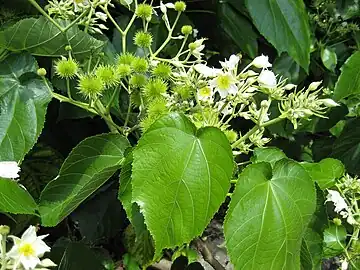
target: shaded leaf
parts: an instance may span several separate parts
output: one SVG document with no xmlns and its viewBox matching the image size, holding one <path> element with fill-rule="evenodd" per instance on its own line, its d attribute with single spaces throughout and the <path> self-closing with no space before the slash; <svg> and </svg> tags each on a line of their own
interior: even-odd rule
<svg viewBox="0 0 360 270">
<path fill-rule="evenodd" d="M 263 162 L 250 165 L 241 173 L 232 197 L 224 225 L 224 232 L 229 256 L 236 269 L 299 269 L 300 261 L 300 251 L 303 237 L 316 206 L 316 197 L 314 185 L 306 171 L 298 163 L 285 159 L 277 161 L 272 169 L 269 163 Z"/>
<path fill-rule="evenodd" d="M 335 51 L 330 48 L 326 47 L 321 49 L 321 59 L 325 67 L 329 70 L 334 72 L 335 69 L 337 64 L 337 56 L 335 52 Z"/>
<path fill-rule="evenodd" d="M 190 241 L 195 237 L 201 234 L 225 198 L 230 186 L 230 180 L 233 169 L 233 162 L 231 148 L 225 135 L 218 129 L 209 127 L 196 130 L 195 126 L 184 116 L 180 114 L 172 113 L 161 118 L 152 125 L 139 141 L 138 145 L 134 151 L 133 171 L 132 175 L 133 201 L 138 204 L 145 218 L 145 222 L 155 241 L 155 257 L 159 255 L 164 248 L 178 246 Z"/>
<path fill-rule="evenodd" d="M 78 58 L 83 57 L 93 51 L 99 50 L 104 44 L 104 43 L 92 37 L 88 34 L 80 30 L 77 25 L 73 26 L 64 33 L 63 33 L 43 16 L 36 18 L 29 18 L 18 21 L 16 24 L 0 32 L 0 46 L 11 51 L 27 51 L 38 56 L 58 57 L 62 55 L 69 55 L 65 48 L 69 44 L 72 49 L 72 54 Z M 71 22 L 58 19 L 57 21 L 64 29 Z"/>
<path fill-rule="evenodd" d="M 285 78 L 286 78 L 288 83 L 299 84 L 306 78 L 306 74 L 303 68 L 296 62 L 294 60 L 292 57 L 285 53 L 283 53 L 278 57 L 276 58 L 273 64 L 273 69 L 275 73 L 280 75 Z"/>
<path fill-rule="evenodd" d="M 278 160 L 280 160 L 287 157 L 286 156 L 283 151 L 278 148 L 274 147 L 268 147 L 264 148 L 255 148 L 254 150 L 254 154 L 252 158 L 252 162 L 255 163 L 266 162 L 271 163 L 272 167 Z"/>
<path fill-rule="evenodd" d="M 276 48 L 279 53 L 286 52 L 299 64 L 307 71 L 310 61 L 310 47 L 311 43 L 309 25 L 304 3 L 302 0 L 259 0 L 255 1 L 251 0 L 246 0 L 246 5 L 255 25 L 261 34 Z"/>
<path fill-rule="evenodd" d="M 225 2 L 219 2 L 218 18 L 220 19 L 220 25 L 226 33 L 242 51 L 248 54 L 251 58 L 255 58 L 258 53 L 258 45 L 257 41 L 258 35 L 254 30 L 253 27 L 246 17 L 245 17 L 235 10 L 232 6 Z"/>
<path fill-rule="evenodd" d="M 8 57 L 0 63 L 0 160 L 11 160 L 22 161 L 25 156 L 35 144 L 43 128 L 47 106 L 51 99 L 51 94 L 43 80 L 36 75 L 37 68 L 37 64 L 34 58 L 28 54 L 8 55 Z"/>
<path fill-rule="evenodd" d="M 79 143 L 72 151 L 67 158 L 61 168 L 58 176 L 47 185 L 41 194 L 40 201 L 40 212 L 43 226 L 55 226 L 74 210 L 83 201 L 94 192 L 113 175 L 116 170 L 120 168 L 124 160 L 124 152 L 130 145 L 126 138 L 118 134 L 103 134 L 88 138 Z"/>
<path fill-rule="evenodd" d="M 347 234 L 345 227 L 341 225 L 342 226 L 336 226 L 335 224 L 331 224 L 324 232 L 324 256 L 327 258 L 333 257 L 338 255 L 342 253 L 346 245 L 345 242 Z"/>
<path fill-rule="evenodd" d="M 349 57 L 341 68 L 341 73 L 337 82 L 335 86 L 333 99 L 337 101 L 355 94 L 360 94 L 360 71 L 359 67 L 360 63 L 360 51 L 358 51 Z"/>
</svg>

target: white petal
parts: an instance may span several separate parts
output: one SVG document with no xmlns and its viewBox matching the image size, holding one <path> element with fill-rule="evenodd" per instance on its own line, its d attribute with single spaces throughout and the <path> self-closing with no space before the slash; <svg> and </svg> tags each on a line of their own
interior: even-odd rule
<svg viewBox="0 0 360 270">
<path fill-rule="evenodd" d="M 22 241 L 26 242 L 31 243 L 35 242 L 37 237 L 36 232 L 36 227 L 31 225 L 30 225 L 28 229 L 22 234 L 21 239 Z"/>
<path fill-rule="evenodd" d="M 231 84 L 228 90 L 229 94 L 236 95 L 238 91 L 238 89 L 236 85 L 237 84 Z"/>
<path fill-rule="evenodd" d="M 12 161 L 1 161 L 0 164 L 0 177 L 7 178 L 18 178 L 19 176 L 20 168 L 17 163 L 18 162 Z"/>
<path fill-rule="evenodd" d="M 40 239 L 38 239 L 33 243 L 33 247 L 36 253 L 36 256 L 41 257 L 45 254 L 43 253 L 49 252 L 51 250 L 49 246 L 47 246 L 45 242 Z"/>
<path fill-rule="evenodd" d="M 323 99 L 321 100 L 325 106 L 330 107 L 332 107 L 341 106 L 333 100 L 331 99 Z"/>
<path fill-rule="evenodd" d="M 172 3 L 167 3 L 164 5 L 168 8 L 175 9 L 175 5 Z"/>
<path fill-rule="evenodd" d="M 214 77 L 221 73 L 221 70 L 219 69 L 211 68 L 203 64 L 198 64 L 194 66 L 194 69 L 199 73 L 206 77 Z"/>
<path fill-rule="evenodd" d="M 311 91 L 316 90 L 322 83 L 322 81 L 317 81 L 319 82 L 313 82 L 309 85 L 308 89 Z"/>
<path fill-rule="evenodd" d="M 38 257 L 34 256 L 21 256 L 20 259 L 20 261 L 23 266 L 26 270 L 31 270 L 35 268 L 40 262 L 40 259 Z"/>
<path fill-rule="evenodd" d="M 284 87 L 285 90 L 291 90 L 297 87 L 297 85 L 293 84 L 286 84 Z"/>
<path fill-rule="evenodd" d="M 223 90 L 218 88 L 216 90 L 220 95 L 221 98 L 226 98 L 228 94 L 228 91 L 227 90 Z"/>
<path fill-rule="evenodd" d="M 251 64 L 257 68 L 267 68 L 272 66 L 272 65 L 268 60 L 268 56 L 262 55 L 257 57 L 252 61 L 252 63 Z"/>
<path fill-rule="evenodd" d="M 57 266 L 55 263 L 50 260 L 50 259 L 47 258 L 42 260 L 41 261 L 39 265 L 43 267 L 53 267 Z"/>
<path fill-rule="evenodd" d="M 275 88 L 277 84 L 276 79 L 276 78 L 275 74 L 271 71 L 263 69 L 258 78 L 258 83 L 259 81 L 260 86 L 271 89 L 271 88 Z"/>
<path fill-rule="evenodd" d="M 160 3 L 160 10 L 163 11 L 161 12 L 165 14 L 167 11 L 166 4 L 165 6 L 161 0 Z"/>
</svg>

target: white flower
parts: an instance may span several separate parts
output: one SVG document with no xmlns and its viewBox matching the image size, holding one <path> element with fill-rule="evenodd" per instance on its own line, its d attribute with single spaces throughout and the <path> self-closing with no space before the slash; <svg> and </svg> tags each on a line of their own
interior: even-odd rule
<svg viewBox="0 0 360 270">
<path fill-rule="evenodd" d="M 18 162 L 12 161 L 1 161 L 0 164 L 0 177 L 5 178 L 18 178 L 19 176 L 20 168 L 17 163 Z"/>
<path fill-rule="evenodd" d="M 175 9 L 175 7 L 173 3 L 168 3 L 164 4 L 162 3 L 164 2 L 160 1 L 160 9 L 164 14 L 167 13 L 167 8 Z"/>
<path fill-rule="evenodd" d="M 211 102 L 213 97 L 213 89 L 209 87 L 204 87 L 200 89 L 198 89 L 197 94 L 198 99 L 201 101 L 207 102 Z"/>
<path fill-rule="evenodd" d="M 31 226 L 22 234 L 21 239 L 15 236 L 8 236 L 13 239 L 14 243 L 13 247 L 11 249 L 7 254 L 7 256 L 13 259 L 16 267 L 13 268 L 16 269 L 21 264 L 25 270 L 30 270 L 35 269 L 36 266 L 41 263 L 40 259 L 45 253 L 50 251 L 50 247 L 46 245 L 46 243 L 42 240 L 48 235 L 38 236 L 36 234 L 36 230 L 35 226 Z"/>
<path fill-rule="evenodd" d="M 265 68 L 272 67 L 272 64 L 267 60 L 269 59 L 268 56 L 266 56 L 262 54 L 262 55 L 257 57 L 253 60 L 251 64 L 257 68 Z"/>
<path fill-rule="evenodd" d="M 345 258 L 343 262 L 342 260 L 341 266 L 341 270 L 347 270 L 348 268 L 348 263 L 346 259 Z"/>
<path fill-rule="evenodd" d="M 200 52 L 205 48 L 205 44 L 204 46 L 203 43 L 206 39 L 204 38 L 197 40 L 193 42 L 195 48 L 192 48 L 191 50 L 192 56 L 193 54 L 196 58 L 200 59 L 203 54 Z"/>
<path fill-rule="evenodd" d="M 322 81 L 317 81 L 319 82 L 313 82 L 309 85 L 308 89 L 311 91 L 314 91 L 315 90 L 321 85 Z"/>
<path fill-rule="evenodd" d="M 107 15 L 105 13 L 101 12 L 95 12 L 95 16 L 101 20 L 104 21 L 108 20 L 107 19 Z"/>
<path fill-rule="evenodd" d="M 220 101 L 217 103 L 217 107 L 220 113 L 224 115 L 228 115 L 232 114 L 232 108 L 230 103 L 228 103 L 224 108 L 225 103 L 226 104 L 224 101 Z"/>
<path fill-rule="evenodd" d="M 345 201 L 342 197 L 338 191 L 332 190 L 328 190 L 328 194 L 326 198 L 327 198 L 326 202 L 329 201 L 333 202 L 335 206 L 334 212 L 340 213 L 343 209 L 347 210 L 348 208 L 348 207 Z"/>
<path fill-rule="evenodd" d="M 206 77 L 214 77 L 221 73 L 222 72 L 221 69 L 211 68 L 203 64 L 198 64 L 194 66 L 194 69 L 199 73 Z"/>
<path fill-rule="evenodd" d="M 237 66 L 240 60 L 240 57 L 236 55 L 231 55 L 229 59 L 230 60 L 226 60 L 225 58 L 225 62 L 222 62 L 220 61 L 221 66 L 225 69 L 229 70 L 233 70 L 236 69 Z"/>
<path fill-rule="evenodd" d="M 330 108 L 331 107 L 332 107 L 341 106 L 333 100 L 331 99 L 321 99 L 322 102 L 325 106 Z"/>
<path fill-rule="evenodd" d="M 238 91 L 238 88 L 236 84 L 236 79 L 229 73 L 224 73 L 220 74 L 215 78 L 210 81 L 210 87 L 214 88 L 216 92 L 217 91 L 220 94 L 221 98 L 225 98 L 228 94 L 236 95 Z"/>
<path fill-rule="evenodd" d="M 263 70 L 262 70 L 258 78 L 258 81 L 259 85 L 265 88 L 271 89 L 276 87 L 277 83 L 275 74 L 271 71 L 265 69 Z"/>
</svg>

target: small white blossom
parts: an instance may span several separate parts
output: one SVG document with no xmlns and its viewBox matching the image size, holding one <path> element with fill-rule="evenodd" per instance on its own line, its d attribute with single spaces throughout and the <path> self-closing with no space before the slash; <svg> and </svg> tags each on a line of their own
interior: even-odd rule
<svg viewBox="0 0 360 270">
<path fill-rule="evenodd" d="M 0 164 L 0 177 L 5 178 L 13 179 L 19 177 L 20 168 L 17 163 L 18 162 L 12 161 L 1 161 Z"/>
<path fill-rule="evenodd" d="M 348 263 L 346 259 L 344 259 L 341 264 L 341 270 L 347 270 L 348 268 Z"/>
<path fill-rule="evenodd" d="M 238 88 L 236 84 L 236 79 L 229 73 L 224 73 L 220 74 L 215 78 L 210 81 L 210 87 L 214 88 L 216 92 L 220 93 L 221 98 L 226 98 L 229 94 L 234 95 L 236 95 L 238 91 Z"/>
<path fill-rule="evenodd" d="M 327 198 L 326 202 L 329 201 L 333 202 L 335 207 L 334 211 L 338 213 L 340 213 L 342 209 L 347 210 L 348 210 L 348 207 L 343 197 L 342 197 L 338 191 L 332 190 L 328 190 L 328 194 L 326 198 Z"/>
<path fill-rule="evenodd" d="M 265 68 L 272 67 L 272 65 L 269 61 L 269 60 L 268 56 L 266 56 L 262 54 L 262 55 L 257 57 L 253 60 L 251 64 L 257 68 Z"/>
<path fill-rule="evenodd" d="M 31 226 L 22 234 L 21 238 L 14 236 L 8 236 L 13 239 L 14 243 L 13 247 L 11 249 L 6 255 L 14 260 L 14 270 L 21 264 L 25 270 L 30 270 L 35 269 L 35 267 L 41 263 L 40 259 L 45 253 L 50 251 L 50 247 L 46 245 L 46 243 L 42 240 L 48 235 L 36 236 L 36 230 L 35 226 Z"/>
<path fill-rule="evenodd" d="M 313 82 L 309 85 L 308 89 L 311 91 L 313 91 L 317 89 L 319 89 L 317 88 L 321 85 L 322 81 L 317 81 L 319 82 Z"/>
<path fill-rule="evenodd" d="M 230 70 L 235 70 L 240 60 L 240 57 L 236 55 L 231 55 L 229 59 L 230 60 L 226 60 L 225 58 L 225 62 L 222 62 L 220 61 L 221 66 L 225 69 Z"/>
<path fill-rule="evenodd" d="M 258 78 L 258 81 L 259 85 L 265 88 L 270 89 L 275 88 L 277 84 L 276 78 L 275 74 L 271 71 L 265 69 L 263 70 L 262 70 Z"/>
<path fill-rule="evenodd" d="M 205 77 L 213 77 L 217 76 L 217 75 L 222 73 L 221 69 L 211 68 L 203 64 L 198 64 L 194 66 L 194 68 L 197 72 L 201 74 Z"/>
<path fill-rule="evenodd" d="M 197 40 L 194 42 L 193 42 L 195 45 L 195 49 L 192 49 L 191 51 L 192 55 L 194 55 L 197 59 L 201 59 L 201 57 L 203 54 L 201 53 L 202 51 L 205 47 L 205 45 L 203 45 L 203 42 L 207 39 L 202 38 L 202 39 Z"/>
<path fill-rule="evenodd" d="M 164 4 L 161 0 L 160 2 L 160 9 L 164 14 L 167 13 L 167 8 L 174 9 L 175 9 L 175 7 L 173 3 L 168 3 Z"/>
<path fill-rule="evenodd" d="M 214 94 L 213 89 L 209 87 L 205 87 L 198 89 L 197 94 L 198 99 L 201 101 L 207 102 L 211 102 Z"/>
<path fill-rule="evenodd" d="M 198 29 L 194 28 L 193 31 L 193 37 L 196 38 L 197 38 L 199 32 Z"/>
<path fill-rule="evenodd" d="M 107 19 L 107 15 L 105 13 L 101 12 L 95 12 L 95 16 L 101 20 L 104 21 L 108 20 Z"/>
</svg>

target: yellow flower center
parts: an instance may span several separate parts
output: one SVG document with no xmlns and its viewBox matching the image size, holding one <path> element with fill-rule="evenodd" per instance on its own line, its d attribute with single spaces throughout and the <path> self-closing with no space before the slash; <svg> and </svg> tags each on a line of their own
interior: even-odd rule
<svg viewBox="0 0 360 270">
<path fill-rule="evenodd" d="M 199 90 L 199 94 L 204 97 L 210 97 L 211 95 L 211 89 L 208 87 L 204 87 Z"/>
<path fill-rule="evenodd" d="M 229 89 L 232 81 L 230 76 L 228 75 L 219 75 L 216 80 L 216 85 L 217 83 L 218 88 L 224 90 Z"/>
<path fill-rule="evenodd" d="M 35 255 L 35 251 L 32 245 L 28 243 L 26 243 L 22 245 L 19 249 L 20 254 L 21 254 L 25 256 L 33 256 Z"/>
</svg>

